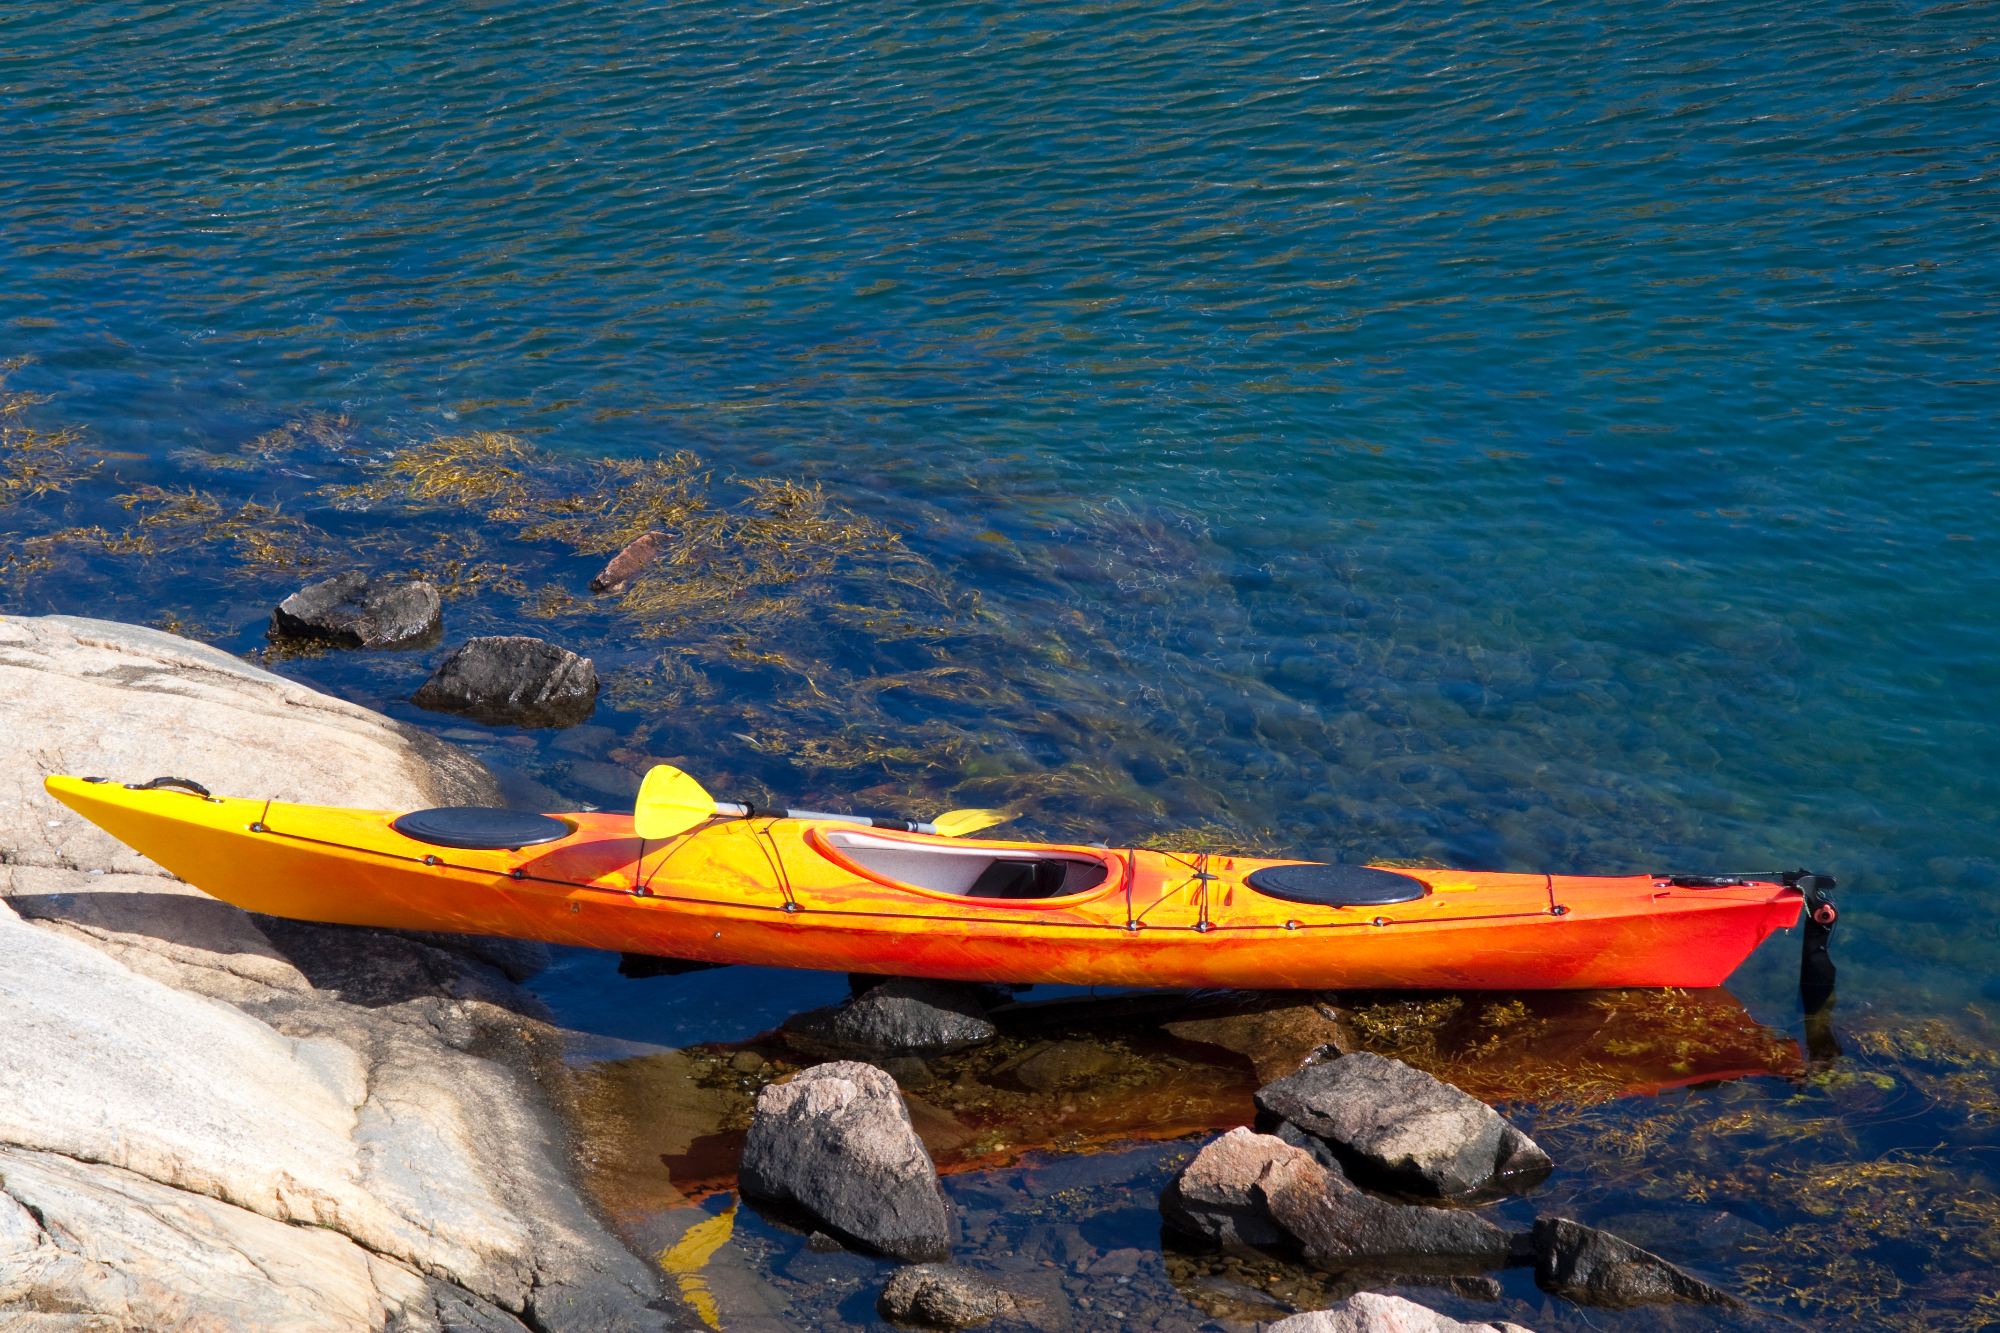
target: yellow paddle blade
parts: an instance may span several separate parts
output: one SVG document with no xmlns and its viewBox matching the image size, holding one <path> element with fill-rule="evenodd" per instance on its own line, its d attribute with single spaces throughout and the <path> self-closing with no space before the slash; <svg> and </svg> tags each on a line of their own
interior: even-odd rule
<svg viewBox="0 0 2000 1333">
<path fill-rule="evenodd" d="M 1002 809 L 963 809 L 944 812 L 930 822 L 942 836 L 959 837 L 1007 822 L 1016 817 L 1013 812 Z"/>
<path fill-rule="evenodd" d="M 664 839 L 686 832 L 714 816 L 716 812 L 714 800 L 693 777 L 670 765 L 656 765 L 645 776 L 635 804 L 635 832 L 643 839 Z"/>
</svg>

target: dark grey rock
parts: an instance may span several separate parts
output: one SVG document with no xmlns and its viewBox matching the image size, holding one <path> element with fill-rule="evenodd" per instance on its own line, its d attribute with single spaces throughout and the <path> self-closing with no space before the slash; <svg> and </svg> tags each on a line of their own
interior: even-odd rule
<svg viewBox="0 0 2000 1333">
<path fill-rule="evenodd" d="M 1161 1211 L 1174 1226 L 1230 1247 L 1294 1246 L 1316 1265 L 1331 1269 L 1365 1268 L 1415 1271 L 1429 1274 L 1478 1273 L 1505 1265 L 1512 1245 L 1509 1234 L 1470 1211 L 1393 1203 L 1360 1191 L 1337 1170 L 1329 1170 L 1307 1153 L 1275 1137 L 1238 1128 L 1208 1144 L 1162 1194 Z"/>
<path fill-rule="evenodd" d="M 1531 1139 L 1477 1099 L 1403 1063 L 1363 1051 L 1307 1068 L 1256 1093 L 1258 1106 L 1326 1143 L 1345 1168 L 1364 1183 L 1416 1194 L 1458 1198 L 1533 1187 L 1552 1169 L 1550 1159 Z"/>
<path fill-rule="evenodd" d="M 577 725 L 593 713 L 599 684 L 592 661 L 551 644 L 524 635 L 472 638 L 453 652 L 411 698 L 412 703 L 429 711 L 462 715 L 490 725 L 509 725 L 527 728 L 561 728 Z"/>
<path fill-rule="evenodd" d="M 370 579 L 360 572 L 348 572 L 306 587 L 286 598 L 275 610 L 266 637 L 322 640 L 345 648 L 398 649 L 425 647 L 437 642 L 443 632 L 440 594 L 427 582 L 394 583 Z"/>
<path fill-rule="evenodd" d="M 966 1328 L 1014 1310 L 1016 1302 L 1010 1293 L 978 1274 L 934 1262 L 902 1268 L 892 1275 L 878 1300 L 877 1309 L 885 1318 L 901 1323 L 948 1329 Z"/>
<path fill-rule="evenodd" d="M 893 978 L 858 993 L 840 1006 L 796 1015 L 783 1025 L 787 1034 L 804 1046 L 830 1053 L 867 1053 L 904 1056 L 936 1055 L 967 1048 L 993 1038 L 997 1029 L 986 1019 L 983 988 L 963 983 Z"/>
<path fill-rule="evenodd" d="M 820 1229 L 846 1242 L 914 1263 L 944 1258 L 949 1252 L 949 1219 L 933 1163 L 915 1131 L 894 1080 L 883 1071 L 859 1062 L 841 1061 L 809 1068 L 785 1083 L 767 1085 L 759 1093 L 738 1172 L 740 1187 L 747 1196 L 799 1208 Z"/>
<path fill-rule="evenodd" d="M 841 1008 L 834 1017 L 831 1028 L 836 1038 L 851 1045 L 908 1055 L 938 1054 L 963 1049 L 991 1039 L 996 1032 L 974 987 L 959 984 L 896 977 L 872 989 Z"/>
<path fill-rule="evenodd" d="M 1546 1217 L 1536 1220 L 1532 1238 L 1538 1287 L 1577 1304 L 1623 1310 L 1645 1304 L 1684 1303 L 1735 1306 L 1740 1303 L 1723 1291 L 1695 1279 L 1662 1258 L 1605 1232 L 1568 1219 Z"/>
</svg>

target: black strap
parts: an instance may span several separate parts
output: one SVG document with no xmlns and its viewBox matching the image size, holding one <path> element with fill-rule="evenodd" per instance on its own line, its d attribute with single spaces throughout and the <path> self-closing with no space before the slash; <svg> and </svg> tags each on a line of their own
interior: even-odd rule
<svg viewBox="0 0 2000 1333">
<path fill-rule="evenodd" d="M 204 798 L 212 799 L 211 792 L 204 786 L 192 780 L 173 776 L 160 776 L 143 783 L 125 783 L 125 788 L 133 790 L 150 790 L 168 787 L 181 787 Z"/>
</svg>

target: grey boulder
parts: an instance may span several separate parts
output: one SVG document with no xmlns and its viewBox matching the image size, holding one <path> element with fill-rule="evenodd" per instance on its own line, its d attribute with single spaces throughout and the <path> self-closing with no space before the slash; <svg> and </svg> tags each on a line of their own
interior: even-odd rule
<svg viewBox="0 0 2000 1333">
<path fill-rule="evenodd" d="M 600 684 L 592 662 L 558 646 L 524 635 L 473 638 L 453 651 L 411 698 L 412 704 L 430 711 L 461 715 L 489 725 L 529 728 L 566 728 L 583 722 L 593 712 Z"/>
<path fill-rule="evenodd" d="M 360 572 L 348 572 L 306 587 L 286 598 L 275 610 L 266 637 L 323 640 L 344 648 L 395 649 L 423 647 L 436 643 L 442 634 L 442 605 L 437 589 L 427 582 L 394 583 L 371 579 Z"/>
<path fill-rule="evenodd" d="M 895 978 L 871 989 L 836 1011 L 830 1025 L 835 1039 L 856 1046 L 907 1055 L 939 1054 L 963 1049 L 994 1038 L 997 1029 L 989 1022 L 975 986 L 906 978 Z"/>
<path fill-rule="evenodd" d="M 1303 1150 L 1275 1137 L 1238 1127 L 1207 1145 L 1162 1195 L 1161 1210 L 1171 1223 L 1192 1234 L 1205 1236 L 1227 1247 L 1295 1247 L 1317 1266 L 1337 1271 L 1361 1267 L 1431 1273 L 1477 1273 L 1505 1265 L 1511 1249 L 1511 1236 L 1470 1211 L 1393 1203 L 1367 1194 Z"/>
<path fill-rule="evenodd" d="M 737 1175 L 744 1195 L 801 1210 L 813 1225 L 847 1243 L 914 1263 L 943 1259 L 949 1251 L 949 1221 L 934 1165 L 915 1131 L 893 1077 L 875 1067 L 849 1060 L 809 1068 L 785 1083 L 767 1085 L 759 1093 Z"/>
<path fill-rule="evenodd" d="M 891 1276 L 878 1300 L 877 1309 L 885 1318 L 898 1323 L 948 1329 L 966 1328 L 1014 1310 L 1017 1304 L 1012 1294 L 979 1275 L 944 1264 L 933 1263 L 903 1267 Z"/>
<path fill-rule="evenodd" d="M 968 984 L 893 977 L 836 1007 L 798 1014 L 784 1024 L 787 1036 L 800 1046 L 823 1054 L 858 1053 L 886 1056 L 938 1055 L 967 1048 L 994 1038 L 997 1029 L 988 1021 L 980 987 Z"/>
<path fill-rule="evenodd" d="M 1568 1219 L 1546 1217 L 1536 1220 L 1532 1235 L 1537 1285 L 1545 1291 L 1581 1305 L 1620 1310 L 1647 1304 L 1684 1303 L 1735 1306 L 1740 1303 L 1721 1290 L 1695 1279 L 1662 1258 L 1605 1232 Z"/>
<path fill-rule="evenodd" d="M 1399 1297 L 1364 1291 L 1328 1308 L 1294 1315 L 1266 1326 L 1266 1333 L 1494 1333 L 1532 1333 L 1519 1325 L 1505 1322 L 1465 1323 L 1452 1319 L 1416 1303 Z"/>
<path fill-rule="evenodd" d="M 1363 1051 L 1305 1069 L 1263 1088 L 1255 1095 L 1259 1107 L 1321 1140 L 1365 1184 L 1416 1194 L 1458 1199 L 1493 1192 L 1522 1190 L 1540 1182 L 1553 1166 L 1548 1155 L 1526 1135 L 1480 1101 L 1404 1063 Z"/>
</svg>

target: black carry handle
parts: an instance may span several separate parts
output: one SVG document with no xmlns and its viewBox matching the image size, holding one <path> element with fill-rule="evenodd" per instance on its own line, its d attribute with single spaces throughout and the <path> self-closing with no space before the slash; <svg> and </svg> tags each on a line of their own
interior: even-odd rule
<svg viewBox="0 0 2000 1333">
<path fill-rule="evenodd" d="M 160 776 L 143 783 L 125 783 L 125 788 L 132 790 L 150 790 L 168 787 L 178 787 L 183 788 L 206 799 L 213 799 L 210 791 L 204 786 L 192 780 L 173 776 Z"/>
</svg>

